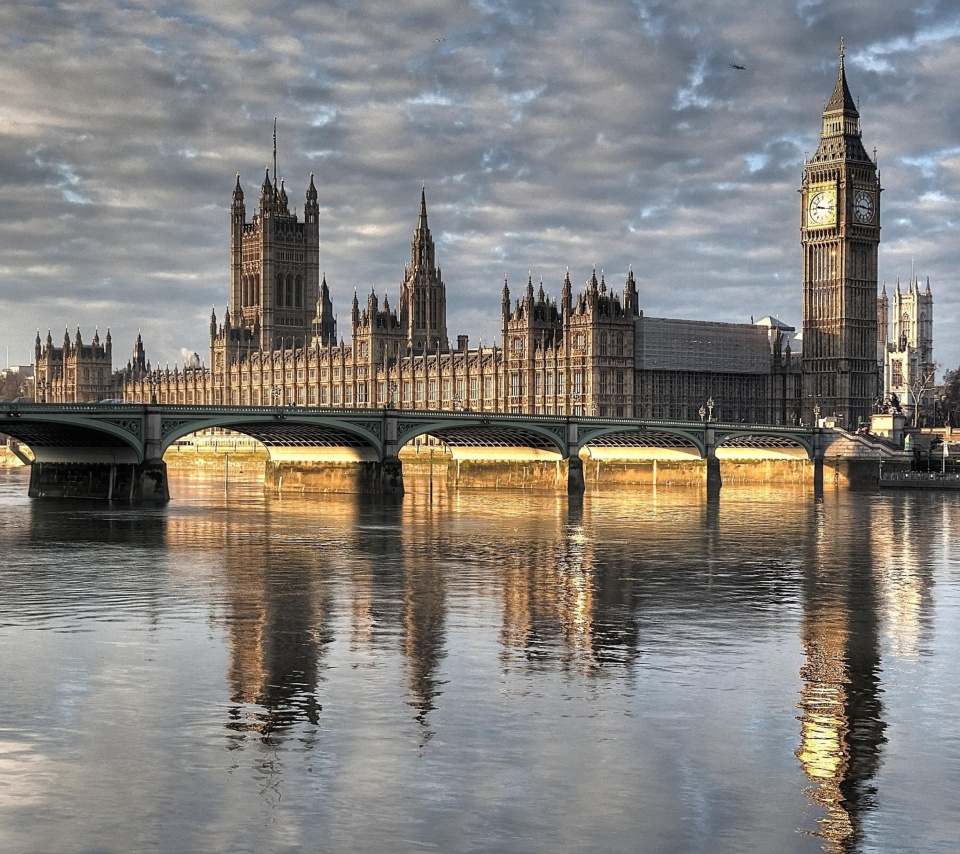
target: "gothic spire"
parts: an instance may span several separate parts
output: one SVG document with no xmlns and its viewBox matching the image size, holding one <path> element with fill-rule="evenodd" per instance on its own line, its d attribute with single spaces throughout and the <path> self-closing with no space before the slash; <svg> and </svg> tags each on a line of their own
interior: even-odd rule
<svg viewBox="0 0 960 854">
<path fill-rule="evenodd" d="M 425 269 L 430 270 L 434 268 L 434 244 L 428 227 L 425 196 L 425 185 L 422 185 L 418 225 L 412 242 L 411 269 Z"/>
<path fill-rule="evenodd" d="M 834 91 L 823 112 L 841 112 L 859 117 L 857 108 L 848 86 L 845 74 L 844 63 L 845 47 L 842 37 L 840 42 L 838 76 Z"/>
</svg>

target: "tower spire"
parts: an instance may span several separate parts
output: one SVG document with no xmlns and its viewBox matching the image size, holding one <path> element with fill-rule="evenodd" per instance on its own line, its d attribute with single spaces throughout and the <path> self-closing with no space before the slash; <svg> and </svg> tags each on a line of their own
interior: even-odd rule
<svg viewBox="0 0 960 854">
<path fill-rule="evenodd" d="M 277 157 L 277 120 L 275 116 L 273 128 L 273 166 L 275 179 L 278 174 Z"/>
</svg>

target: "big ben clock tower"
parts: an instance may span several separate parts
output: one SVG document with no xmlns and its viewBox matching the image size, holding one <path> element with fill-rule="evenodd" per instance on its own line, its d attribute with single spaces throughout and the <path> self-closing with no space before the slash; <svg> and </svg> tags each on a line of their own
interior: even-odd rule
<svg viewBox="0 0 960 854">
<path fill-rule="evenodd" d="M 805 165 L 801 191 L 801 239 L 803 251 L 803 298 L 802 317 L 805 421 L 812 421 L 816 405 L 824 417 L 837 416 L 839 426 L 853 430 L 871 415 L 877 394 L 878 371 L 877 354 L 878 249 L 880 233 L 880 186 L 876 162 L 866 153 L 861 138 L 860 117 L 845 78 L 843 43 L 841 39 L 838 78 L 832 95 L 823 112 L 820 143 L 814 156 Z"/>
</svg>

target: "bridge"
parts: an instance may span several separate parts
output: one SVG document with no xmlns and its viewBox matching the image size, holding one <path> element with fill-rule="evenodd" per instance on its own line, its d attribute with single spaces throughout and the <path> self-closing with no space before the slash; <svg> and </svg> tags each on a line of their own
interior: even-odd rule
<svg viewBox="0 0 960 854">
<path fill-rule="evenodd" d="M 146 404 L 15 404 L 0 404 L 0 431 L 27 445 L 34 454 L 29 492 L 32 497 L 78 496 L 130 500 L 169 500 L 164 453 L 177 439 L 202 430 L 222 427 L 261 441 L 269 455 L 267 478 L 282 479 L 285 474 L 337 470 L 350 473 L 343 491 L 395 494 L 404 492 L 400 448 L 426 435 L 437 439 L 457 458 L 491 460 L 517 454 L 554 465 L 565 477 L 567 492 L 584 491 L 583 452 L 589 457 L 628 455 L 644 448 L 682 454 L 705 461 L 707 488 L 721 487 L 719 449 L 751 449 L 758 455 L 790 452 L 814 463 L 814 483 L 822 483 L 823 430 L 817 428 L 621 418 L 428 410 L 329 408 L 285 406 L 195 406 Z"/>
</svg>

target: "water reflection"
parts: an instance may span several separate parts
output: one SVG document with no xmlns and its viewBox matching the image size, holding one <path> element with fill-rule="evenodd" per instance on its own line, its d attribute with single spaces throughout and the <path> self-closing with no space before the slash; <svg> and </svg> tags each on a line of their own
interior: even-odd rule
<svg viewBox="0 0 960 854">
<path fill-rule="evenodd" d="M 916 650 L 921 638 L 921 628 L 928 619 L 931 579 L 930 537 L 921 530 L 910 497 L 896 504 L 878 498 L 872 501 L 838 503 L 828 512 L 819 505 L 804 577 L 804 616 L 801 636 L 806 661 L 801 671 L 801 742 L 796 754 L 813 786 L 807 791 L 814 802 L 826 810 L 818 829 L 826 852 L 858 851 L 866 813 L 877 808 L 877 794 L 874 782 L 881 765 L 886 726 L 881 698 L 881 618 L 885 615 L 896 654 Z"/>
<path fill-rule="evenodd" d="M 488 814 L 507 851 L 517 838 L 551 840 L 577 829 L 595 812 L 609 828 L 582 850 L 627 850 L 651 826 L 668 840 L 659 850 L 711 850 L 705 840 L 760 834 L 753 850 L 852 852 L 866 850 L 887 750 L 889 708 L 883 680 L 891 659 L 917 659 L 933 644 L 935 566 L 931 512 L 946 529 L 954 512 L 929 498 L 830 494 L 818 505 L 805 493 L 728 490 L 711 502 L 700 491 L 679 489 L 595 494 L 580 499 L 488 493 L 411 493 L 395 504 L 344 496 L 263 496 L 257 487 L 220 494 L 199 483 L 162 510 L 36 501 L 12 516 L 0 500 L 0 547 L 13 556 L 0 584 L 0 631 L 26 622 L 73 633 L 99 621 L 187 633 L 195 651 L 215 664 L 192 701 L 191 721 L 212 719 L 211 729 L 181 735 L 186 753 L 215 750 L 235 768 L 247 762 L 260 795 L 273 808 L 293 800 L 307 815 L 335 802 L 352 815 L 353 807 L 403 812 L 419 784 L 423 828 L 439 816 Z M 60 677 L 84 685 L 90 698 L 121 683 L 133 694 L 162 695 L 177 680 L 145 663 L 120 660 L 100 683 L 86 674 Z M 20 764 L 37 748 L 11 737 L 8 754 Z M 595 799 L 575 787 L 581 770 L 598 793 Z M 528 791 L 539 806 L 526 811 L 511 804 Z M 566 814 L 579 793 L 582 815 Z M 546 810 L 556 836 L 543 836 Z M 136 644 L 109 634 L 108 644 Z M 191 664 L 171 655 L 172 668 Z"/>
</svg>

